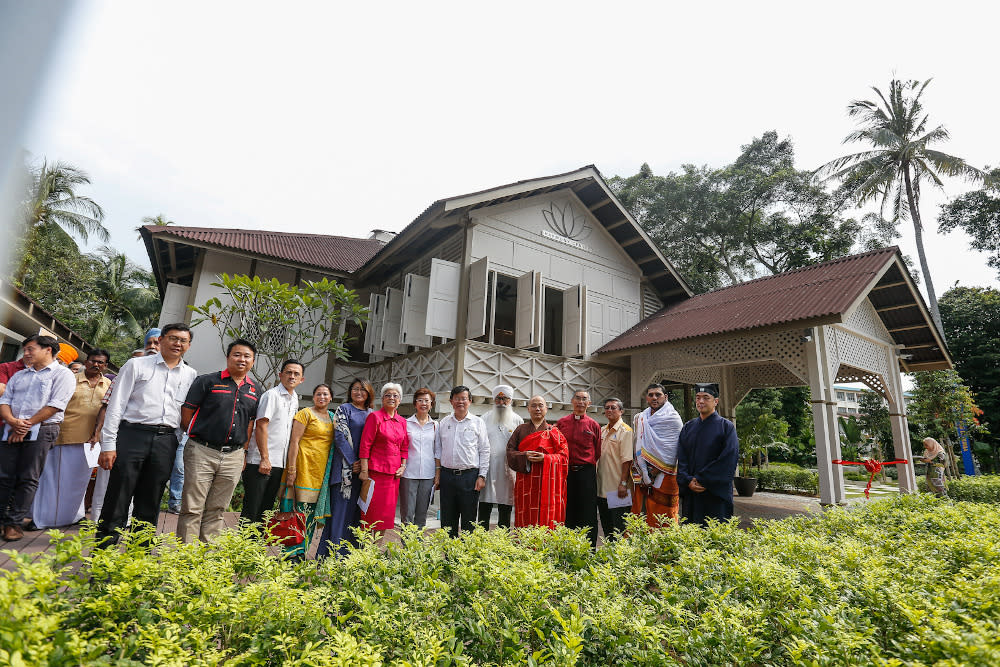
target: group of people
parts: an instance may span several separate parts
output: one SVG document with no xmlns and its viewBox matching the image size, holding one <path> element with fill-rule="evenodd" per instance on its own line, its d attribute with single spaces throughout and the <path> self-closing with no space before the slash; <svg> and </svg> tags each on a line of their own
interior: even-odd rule
<svg viewBox="0 0 1000 667">
<path fill-rule="evenodd" d="M 98 540 L 113 545 L 131 518 L 156 525 L 164 490 L 170 482 L 170 509 L 179 513 L 177 532 L 182 541 L 211 540 L 224 528 L 223 515 L 241 478 L 245 487 L 241 519 L 258 525 L 273 508 L 306 516 L 305 540 L 286 548 L 288 557 L 303 558 L 316 531 L 322 529 L 319 558 L 354 542 L 356 527 L 382 532 L 395 528 L 395 517 L 423 528 L 434 493 L 439 493 L 441 526 L 454 536 L 479 524 L 488 528 L 495 508 L 500 527 L 561 524 L 586 530 L 595 547 L 600 525 L 608 540 L 623 532 L 626 513 L 644 513 L 651 526 L 682 519 L 703 524 L 708 518 L 726 519 L 732 514 L 732 481 L 739 449 L 734 426 L 717 414 L 718 386 L 698 385 L 696 399 L 699 417 L 684 424 L 659 384 L 647 387 L 646 407 L 630 427 L 623 419 L 623 401 L 610 397 L 602 403 L 607 424 L 602 426 L 588 414 L 591 396 L 583 389 L 572 396 L 572 412 L 550 425 L 546 398 L 537 395 L 527 400 L 528 422 L 513 409 L 514 389 L 504 384 L 493 389 L 493 407 L 482 417 L 472 414 L 470 388 L 458 385 L 449 392 L 450 414 L 435 421 L 436 394 L 427 387 L 415 390 L 409 418 L 400 415 L 403 387 L 390 381 L 376 394 L 370 382 L 357 377 L 350 383 L 346 402 L 334 408 L 332 389 L 325 383 L 313 388 L 311 406 L 300 409 L 297 389 L 304 380 L 304 365 L 291 358 L 281 365 L 277 385 L 263 392 L 250 376 L 257 352 L 252 341 L 237 339 L 227 347 L 225 370 L 200 375 L 182 359 L 194 338 L 189 326 L 176 322 L 149 333 L 146 342 L 112 379 L 105 375 L 110 354 L 103 350 L 91 350 L 78 374 L 57 361 L 60 345 L 50 337 L 35 336 L 25 340 L 20 370 L 5 378 L 0 410 L 5 426 L 0 455 L 0 523 L 6 540 L 20 539 L 23 519 L 30 514 L 39 527 L 70 524 L 82 518 L 94 449 L 100 447 L 94 504 Z"/>
</svg>

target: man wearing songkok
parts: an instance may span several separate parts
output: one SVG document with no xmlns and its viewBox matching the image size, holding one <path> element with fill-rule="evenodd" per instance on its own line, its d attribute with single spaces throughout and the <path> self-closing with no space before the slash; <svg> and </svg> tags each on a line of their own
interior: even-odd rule
<svg viewBox="0 0 1000 667">
<path fill-rule="evenodd" d="M 634 451 L 632 473 L 635 484 L 632 513 L 640 513 L 644 501 L 647 525 L 658 526 L 668 519 L 676 523 L 679 515 L 679 501 L 677 477 L 677 446 L 679 434 L 683 424 L 681 417 L 667 399 L 666 393 L 662 385 L 654 383 L 646 388 L 647 409 L 634 418 Z"/>
<path fill-rule="evenodd" d="M 88 455 L 96 459 L 99 453 L 95 426 L 103 397 L 112 383 L 103 374 L 111 354 L 104 349 L 94 349 L 87 355 L 84 370 L 74 376 L 74 392 L 64 412 L 64 418 L 55 446 L 49 452 L 41 475 L 32 510 L 33 521 L 37 529 L 71 525 L 85 517 L 84 498 L 93 468 L 88 463 Z"/>
<path fill-rule="evenodd" d="M 569 470 L 567 476 L 567 493 L 566 526 L 570 528 L 587 528 L 592 546 L 596 548 L 597 538 L 597 498 L 598 490 L 596 464 L 601 455 L 600 425 L 585 412 L 591 403 L 589 392 L 585 390 L 577 390 L 572 397 L 573 412 L 557 421 L 556 426 L 566 438 L 569 449 Z"/>
<path fill-rule="evenodd" d="M 733 481 L 737 466 L 739 453 L 739 444 L 735 427 L 732 422 L 721 417 L 717 412 L 719 389 L 717 384 L 697 384 L 695 402 L 699 416 L 685 424 L 680 434 L 679 444 L 677 480 L 684 498 L 684 520 L 706 526 L 708 519 L 724 521 L 733 516 Z"/>
<path fill-rule="evenodd" d="M 621 400 L 612 397 L 604 401 L 604 412 L 609 424 L 601 428 L 601 457 L 598 462 L 598 495 L 597 499 L 600 521 L 606 540 L 612 540 L 625 531 L 624 516 L 629 510 L 626 499 L 631 488 L 631 468 L 633 456 L 633 430 L 622 420 L 623 405 Z M 612 500 L 618 500 L 623 504 L 619 507 L 610 507 Z"/>
<path fill-rule="evenodd" d="M 0 440 L 0 525 L 3 531 L 3 538 L 9 541 L 19 540 L 24 536 L 21 524 L 31 507 L 47 454 L 57 438 L 64 415 L 64 410 L 73 394 L 75 384 L 73 374 L 54 359 L 60 346 L 54 337 L 36 335 L 24 340 L 23 351 L 26 368 L 14 374 L 9 380 L 6 391 L 0 399 L 0 414 L 3 430 Z"/>
<path fill-rule="evenodd" d="M 175 431 L 181 424 L 181 405 L 197 373 L 181 360 L 193 340 L 189 325 L 177 323 L 163 326 L 161 350 L 154 355 L 130 359 L 122 367 L 113 384 L 101 435 L 102 452 L 98 462 L 101 468 L 110 471 L 96 535 L 100 545 L 106 546 L 118 540 L 117 530 L 124 527 L 134 499 L 134 518 L 156 526 L 164 488 L 169 478 L 178 443 Z"/>
<path fill-rule="evenodd" d="M 184 450 L 185 479 L 177 528 L 178 537 L 187 544 L 199 539 L 207 543 L 219 535 L 224 527 L 223 515 L 231 500 L 245 464 L 245 451 L 255 419 L 258 405 L 258 387 L 248 375 L 255 361 L 256 349 L 254 344 L 244 339 L 235 339 L 227 348 L 226 369 L 197 377 L 191 385 L 181 409 L 181 425 L 186 428 L 189 437 Z"/>
<path fill-rule="evenodd" d="M 498 510 L 498 527 L 510 528 L 513 499 L 514 473 L 506 464 L 507 444 L 513 431 L 525 421 L 512 408 L 513 388 L 507 385 L 498 385 L 493 391 L 494 409 L 483 417 L 490 445 L 490 466 L 484 489 L 480 494 L 478 521 L 484 528 L 489 528 L 491 515 L 494 503 Z"/>
<path fill-rule="evenodd" d="M 477 519 L 479 494 L 485 486 L 490 464 L 490 447 L 483 419 L 468 412 L 472 394 L 468 387 L 461 385 L 452 388 L 450 395 L 453 413 L 440 421 L 435 437 L 434 451 L 436 468 L 435 487 L 440 489 L 441 526 L 448 529 L 451 537 L 457 537 L 460 525 L 463 532 L 471 532 Z"/>
<path fill-rule="evenodd" d="M 516 474 L 514 489 L 514 527 L 541 526 L 552 528 L 557 524 L 565 522 L 566 508 L 566 484 L 569 452 L 567 440 L 558 429 L 550 426 L 545 420 L 548 408 L 544 397 L 534 396 L 528 403 L 530 421 L 522 424 L 514 430 L 507 445 L 507 464 Z"/>
</svg>

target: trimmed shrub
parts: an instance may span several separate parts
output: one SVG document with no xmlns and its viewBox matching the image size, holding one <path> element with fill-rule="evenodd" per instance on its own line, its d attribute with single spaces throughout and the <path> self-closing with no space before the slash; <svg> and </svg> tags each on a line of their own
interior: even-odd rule
<svg viewBox="0 0 1000 667">
<path fill-rule="evenodd" d="M 981 503 L 1000 503 L 1000 475 L 981 475 L 979 476 L 965 476 L 955 479 L 947 479 L 949 497 L 954 500 Z M 922 477 L 917 479 L 918 489 L 922 492 L 928 492 L 926 478 Z"/>
<path fill-rule="evenodd" d="M 800 491 L 815 495 L 818 491 L 819 485 L 817 472 L 795 466 L 785 465 L 773 465 L 753 472 L 758 479 L 758 487 L 763 490 L 776 491 Z"/>
<path fill-rule="evenodd" d="M 402 531 L 400 543 L 377 547 L 370 538 L 342 559 L 292 564 L 274 559 L 251 530 L 224 533 L 215 544 L 179 545 L 173 535 L 155 537 L 149 549 L 134 538 L 152 538 L 151 530 L 126 540 L 124 549 L 93 551 L 90 534 L 64 538 L 33 562 L 19 555 L 17 571 L 0 573 L 0 663 L 38 665 L 116 664 L 253 665 L 542 665 L 833 665 L 1000 664 L 1000 545 L 1000 507 L 908 495 L 780 521 L 760 521 L 741 531 L 736 522 L 651 530 L 632 517 L 629 536 L 592 553 L 583 530 L 481 531 L 451 541 L 442 531 L 424 534 L 409 526 Z"/>
</svg>

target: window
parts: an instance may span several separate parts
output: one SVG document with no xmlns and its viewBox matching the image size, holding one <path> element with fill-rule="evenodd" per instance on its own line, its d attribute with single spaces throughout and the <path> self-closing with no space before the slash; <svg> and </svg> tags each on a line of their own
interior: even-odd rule
<svg viewBox="0 0 1000 667">
<path fill-rule="evenodd" d="M 847 396 L 847 400 L 851 402 L 855 402 L 857 401 L 857 397 L 855 393 L 848 393 Z"/>
<path fill-rule="evenodd" d="M 836 396 L 837 400 L 841 401 L 845 400 L 845 393 L 841 391 L 836 391 Z"/>
<path fill-rule="evenodd" d="M 848 408 L 847 410 L 849 414 L 857 414 L 857 409 L 855 408 Z"/>
<path fill-rule="evenodd" d="M 515 329 L 517 310 L 517 279 L 491 270 L 488 274 L 487 282 L 486 303 L 486 312 L 487 324 L 485 333 L 473 340 L 509 347 L 515 347 Z"/>
<path fill-rule="evenodd" d="M 544 291 L 543 320 L 544 324 L 542 342 L 542 349 L 543 353 L 562 356 L 563 352 L 563 322 L 564 316 L 562 291 L 551 287 L 545 287 Z"/>
</svg>

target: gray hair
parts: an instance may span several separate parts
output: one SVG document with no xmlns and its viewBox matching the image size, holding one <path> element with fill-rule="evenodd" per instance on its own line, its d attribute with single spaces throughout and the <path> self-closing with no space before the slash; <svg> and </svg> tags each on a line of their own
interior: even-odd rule
<svg viewBox="0 0 1000 667">
<path fill-rule="evenodd" d="M 393 390 L 402 398 L 403 391 L 400 384 L 396 383 L 389 382 L 389 383 L 384 384 L 379 394 L 383 395 L 389 390 Z"/>
<path fill-rule="evenodd" d="M 619 410 L 624 410 L 623 403 L 619 398 L 613 397 L 609 397 L 604 400 L 602 405 L 606 406 L 608 402 L 613 402 L 617 404 Z"/>
</svg>

